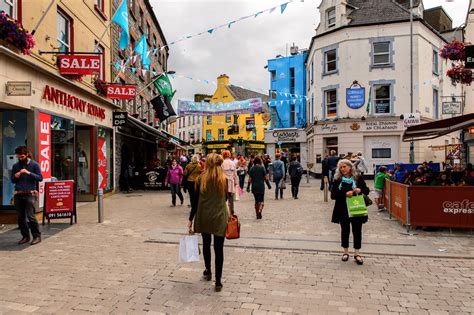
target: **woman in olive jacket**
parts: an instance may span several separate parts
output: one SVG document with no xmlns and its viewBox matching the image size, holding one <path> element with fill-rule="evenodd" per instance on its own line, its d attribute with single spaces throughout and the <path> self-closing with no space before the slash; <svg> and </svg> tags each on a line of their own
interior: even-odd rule
<svg viewBox="0 0 474 315">
<path fill-rule="evenodd" d="M 194 231 L 202 234 L 203 244 L 203 253 L 205 265 L 205 269 L 203 273 L 204 278 L 209 281 L 212 279 L 211 266 L 211 252 L 210 248 L 211 242 L 211 235 L 214 235 L 215 273 L 215 289 L 218 293 L 222 288 L 222 282 L 221 282 L 223 263 L 223 248 L 227 224 L 229 220 L 229 211 L 226 204 L 227 181 L 222 166 L 224 160 L 221 155 L 212 153 L 207 156 L 204 172 L 198 177 L 196 190 L 198 193 L 197 203 L 193 206 L 189 218 L 188 227 L 190 230 L 194 219 Z"/>
<path fill-rule="evenodd" d="M 188 164 L 185 169 L 184 174 L 185 183 L 183 183 L 184 188 L 188 191 L 190 200 L 191 208 L 197 201 L 197 197 L 198 193 L 195 188 L 197 179 L 202 172 L 202 168 L 199 162 L 199 157 L 196 153 L 192 158 L 191 163 Z"/>
<path fill-rule="evenodd" d="M 342 261 L 348 261 L 349 257 L 349 236 L 352 225 L 352 231 L 355 251 L 354 256 L 355 262 L 360 265 L 363 265 L 363 260 L 360 254 L 361 243 L 362 239 L 362 225 L 368 221 L 368 217 L 366 216 L 349 218 L 349 216 L 346 202 L 346 198 L 361 194 L 368 195 L 370 191 L 361 175 L 357 177 L 357 172 L 352 163 L 349 160 L 345 159 L 338 162 L 336 172 L 334 176 L 334 180 L 331 191 L 331 199 L 335 200 L 335 204 L 332 216 L 332 222 L 341 225 L 341 245 L 344 250 Z"/>
</svg>

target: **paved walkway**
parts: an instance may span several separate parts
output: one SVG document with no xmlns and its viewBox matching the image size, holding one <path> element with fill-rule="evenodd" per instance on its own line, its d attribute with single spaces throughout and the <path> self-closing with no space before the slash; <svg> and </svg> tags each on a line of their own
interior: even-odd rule
<svg viewBox="0 0 474 315">
<path fill-rule="evenodd" d="M 55 221 L 43 229 L 43 242 L 35 246 L 18 246 L 19 230 L 0 229 L 0 314 L 40 313 L 77 314 L 89 313 L 214 314 L 274 314 L 278 313 L 329 314 L 349 313 L 360 314 L 465 314 L 474 313 L 474 247 L 471 231 L 441 231 L 435 232 L 416 231 L 418 235 L 403 235 L 404 229 L 395 221 L 386 221 L 386 214 L 378 214 L 375 209 L 370 209 L 370 220 L 364 227 L 363 250 L 366 264 L 358 266 L 351 260 L 345 263 L 340 261 L 339 226 L 329 223 L 333 202 L 325 203 L 316 183 L 303 184 L 300 199 L 273 200 L 269 191 L 262 221 L 254 219 L 253 202 L 248 194 L 235 205 L 242 223 L 242 239 L 225 242 L 224 289 L 219 293 L 213 292 L 213 283 L 201 280 L 203 263 L 177 264 L 177 243 L 185 231 L 189 209 L 186 205 L 171 208 L 169 192 L 138 192 L 130 194 L 117 194 L 105 200 L 105 222 L 98 225 L 96 204 L 84 204 L 79 207 L 78 224 L 73 226 Z"/>
</svg>

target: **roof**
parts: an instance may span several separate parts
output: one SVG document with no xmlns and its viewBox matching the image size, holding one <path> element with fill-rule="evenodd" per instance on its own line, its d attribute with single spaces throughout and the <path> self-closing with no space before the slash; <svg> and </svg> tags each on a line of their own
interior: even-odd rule
<svg viewBox="0 0 474 315">
<path fill-rule="evenodd" d="M 229 91 L 234 98 L 234 99 L 239 101 L 241 100 L 245 100 L 255 98 L 261 98 L 263 103 L 264 102 L 268 102 L 270 96 L 263 94 L 250 90 L 246 89 L 233 85 L 229 85 L 227 86 L 226 86 Z"/>
<path fill-rule="evenodd" d="M 474 113 L 460 116 L 442 120 L 432 122 L 410 127 L 406 129 L 403 135 L 403 141 L 408 142 L 406 141 L 424 140 L 436 138 L 450 133 L 456 131 L 466 128 L 470 127 L 474 127 Z"/>
<path fill-rule="evenodd" d="M 150 3 L 149 0 L 145 0 L 144 2 L 147 7 L 148 13 L 151 17 L 161 36 L 162 42 L 163 40 L 163 44 L 165 47 L 165 49 L 168 53 L 169 49 L 168 44 L 166 40 L 165 36 L 154 12 L 153 8 Z"/>
<path fill-rule="evenodd" d="M 347 17 L 351 20 L 348 25 L 362 25 L 370 23 L 381 23 L 399 21 L 404 21 L 410 18 L 409 7 L 409 0 L 400 0 L 396 1 L 392 0 L 350 0 L 349 3 L 358 9 L 353 10 Z M 414 1 L 414 5 L 416 8 L 419 4 L 420 0 Z M 418 4 L 415 4 L 416 1 Z"/>
</svg>

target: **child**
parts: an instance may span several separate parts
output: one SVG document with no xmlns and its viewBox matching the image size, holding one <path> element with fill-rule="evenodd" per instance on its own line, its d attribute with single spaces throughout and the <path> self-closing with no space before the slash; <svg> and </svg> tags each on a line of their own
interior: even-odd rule
<svg viewBox="0 0 474 315">
<path fill-rule="evenodd" d="M 375 192 L 375 203 L 378 207 L 379 211 L 381 211 L 385 210 L 383 203 L 383 191 L 385 180 L 390 178 L 390 176 L 387 172 L 387 168 L 384 166 L 380 166 L 379 170 L 375 176 L 374 184 Z"/>
</svg>

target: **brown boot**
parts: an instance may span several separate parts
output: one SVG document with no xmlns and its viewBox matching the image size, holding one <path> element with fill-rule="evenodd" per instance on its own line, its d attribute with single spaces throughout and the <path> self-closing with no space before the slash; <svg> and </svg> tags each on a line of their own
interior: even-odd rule
<svg viewBox="0 0 474 315">
<path fill-rule="evenodd" d="M 256 204 L 255 206 L 256 218 L 259 219 L 259 208 L 260 208 L 259 204 Z"/>
<path fill-rule="evenodd" d="M 260 203 L 259 210 L 259 218 L 262 219 L 262 214 L 264 206 L 264 203 Z"/>
</svg>

